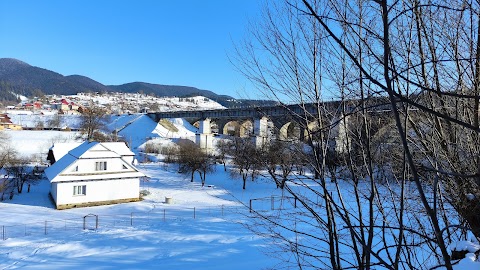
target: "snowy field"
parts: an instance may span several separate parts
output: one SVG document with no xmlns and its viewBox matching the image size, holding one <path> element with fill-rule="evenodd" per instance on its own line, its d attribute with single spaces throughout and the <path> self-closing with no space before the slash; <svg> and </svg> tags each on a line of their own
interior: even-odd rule
<svg viewBox="0 0 480 270">
<path fill-rule="evenodd" d="M 0 242 L 0 269 L 148 269 L 152 268 L 169 269 L 257 269 L 275 268 L 277 261 L 262 252 L 269 250 L 268 243 L 245 228 L 241 223 L 248 220 L 248 199 L 277 192 L 272 184 L 257 183 L 259 188 L 242 191 L 240 180 L 234 180 L 219 166 L 216 172 L 207 176 L 207 187 L 203 188 L 198 182 L 190 183 L 189 177 L 177 173 L 177 167 L 173 165 L 166 166 L 158 163 L 138 166 L 140 170 L 152 178 L 147 182 L 142 182 L 141 189 L 150 192 L 141 202 L 56 211 L 48 196 L 49 183 L 45 180 L 32 187 L 30 192 L 17 195 L 11 200 L 0 201 L 0 208 L 3 214 L 0 223 Z M 117 118 L 109 123 L 110 128 L 120 128 L 119 134 L 125 136 L 136 150 L 150 138 L 167 143 L 170 138 L 181 138 L 194 137 L 196 129 L 181 119 L 171 119 L 178 131 L 173 134 L 144 115 L 131 115 Z M 73 141 L 79 133 L 55 131 L 6 131 L 11 140 L 11 144 L 24 156 L 38 155 L 46 157 L 47 150 L 53 142 Z M 94 218 L 84 217 L 90 214 L 98 215 L 99 226 L 95 231 Z M 171 197 L 174 204 L 165 204 L 165 197 Z"/>
<path fill-rule="evenodd" d="M 280 261 L 264 253 L 277 251 L 267 239 L 257 236 L 243 225 L 251 222 L 248 206 L 250 199 L 266 198 L 282 195 L 272 182 L 265 179 L 247 183 L 247 190 L 242 190 L 241 180 L 233 179 L 219 164 L 215 172 L 207 175 L 206 186 L 202 188 L 197 178 L 194 183 L 189 182 L 189 177 L 178 173 L 176 165 L 165 165 L 161 163 L 139 164 L 139 169 L 150 177 L 150 181 L 141 183 L 141 189 L 149 194 L 141 202 L 56 211 L 48 196 L 49 183 L 45 180 L 32 187 L 31 192 L 17 195 L 11 200 L 0 202 L 1 217 L 0 222 L 0 269 L 186 269 L 278 269 Z M 114 118 L 106 125 L 110 130 L 117 129 L 119 134 L 127 140 L 137 155 L 148 140 L 160 145 L 170 144 L 175 140 L 181 138 L 193 139 L 197 129 L 181 119 L 170 119 L 178 131 L 172 132 L 144 115 L 126 115 Z M 53 142 L 66 142 L 74 140 L 79 134 L 75 132 L 47 131 L 5 131 L 10 137 L 12 146 L 23 155 L 46 158 L 47 151 Z M 467 256 L 454 269 L 480 269 L 480 264 Z M 270 210 L 270 201 L 255 200 L 254 209 Z M 288 251 L 274 255 L 293 262 Z M 172 198 L 174 204 L 165 204 L 166 197 Z M 471 247 L 475 251 L 480 247 Z"/>
<path fill-rule="evenodd" d="M 268 242 L 254 235 L 240 224 L 249 210 L 231 196 L 247 201 L 251 197 L 258 196 L 258 192 L 275 192 L 273 185 L 258 184 L 253 194 L 242 190 L 240 181 L 227 180 L 229 177 L 220 166 L 215 173 L 207 177 L 207 183 L 214 186 L 202 188 L 199 183 L 192 183 L 184 176 L 177 173 L 174 167 L 166 168 L 157 164 L 140 166 L 141 171 L 152 177 L 150 181 L 142 183 L 142 188 L 151 192 L 142 202 L 56 211 L 48 198 L 49 184 L 46 180 L 33 187 L 31 192 L 15 196 L 13 200 L 0 203 L 0 208 L 4 214 L 0 223 L 4 228 L 6 241 L 0 241 L 0 269 L 7 269 L 166 269 L 256 269 L 275 268 L 276 261 L 262 252 L 268 250 Z M 98 215 L 99 223 L 98 229 L 94 230 L 94 218 L 86 218 L 87 229 L 83 230 L 83 217 L 89 214 Z M 164 204 L 165 197 L 172 197 L 174 204 Z"/>
<path fill-rule="evenodd" d="M 28 157 L 35 156 L 42 157 L 43 155 L 43 160 L 46 161 L 46 154 L 48 153 L 48 149 L 56 142 L 68 142 L 75 141 L 79 134 L 78 132 L 50 131 L 46 131 L 24 130 L 20 131 L 8 130 L 3 131 L 11 138 L 11 146 L 22 156 Z"/>
</svg>

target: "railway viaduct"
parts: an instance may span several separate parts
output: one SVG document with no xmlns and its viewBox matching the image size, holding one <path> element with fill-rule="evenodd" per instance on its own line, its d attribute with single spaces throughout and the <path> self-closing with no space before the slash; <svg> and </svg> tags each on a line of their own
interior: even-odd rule
<svg viewBox="0 0 480 270">
<path fill-rule="evenodd" d="M 343 121 L 347 121 L 347 127 L 349 124 L 349 117 L 343 117 L 341 103 L 336 101 L 322 103 L 320 109 L 316 103 L 254 107 L 209 110 L 197 111 L 180 111 L 148 113 L 147 115 L 158 123 L 161 119 L 176 118 L 182 118 L 199 127 L 199 132 L 197 135 L 197 142 L 201 147 L 208 148 L 212 141 L 207 137 L 214 133 L 238 136 L 242 137 L 246 136 L 255 137 L 256 144 L 260 145 L 273 136 L 281 140 L 300 140 L 304 141 L 308 140 L 307 135 L 307 130 L 314 131 L 319 128 L 319 113 L 329 119 L 338 119 L 337 123 L 330 133 L 331 139 L 335 141 L 337 146 L 339 140 L 343 140 L 345 131 Z M 384 121 L 389 121 L 389 105 L 376 102 L 374 109 L 369 111 L 377 114 L 378 119 Z M 348 113 L 358 110 L 355 106 L 343 109 Z"/>
<path fill-rule="evenodd" d="M 303 139 L 306 129 L 305 123 L 309 121 L 313 122 L 309 128 L 315 125 L 315 121 L 318 117 L 316 104 L 307 104 L 301 105 L 295 104 L 293 105 L 284 105 L 260 107 L 237 108 L 195 111 L 181 111 L 163 112 L 147 113 L 150 118 L 157 122 L 162 119 L 175 118 L 182 118 L 188 121 L 192 124 L 197 123 L 202 123 L 211 127 L 203 127 L 212 130 L 219 134 L 242 136 L 252 135 L 259 136 L 266 136 L 267 128 L 274 130 L 277 136 L 281 139 L 288 139 L 292 138 Z M 333 113 L 338 110 L 339 102 L 331 102 L 328 109 Z"/>
</svg>

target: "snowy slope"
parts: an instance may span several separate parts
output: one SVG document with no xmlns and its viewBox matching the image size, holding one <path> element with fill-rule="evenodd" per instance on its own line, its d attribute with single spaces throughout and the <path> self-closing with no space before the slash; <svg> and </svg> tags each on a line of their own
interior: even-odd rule
<svg viewBox="0 0 480 270">
<path fill-rule="evenodd" d="M 135 152 L 136 149 L 147 140 L 155 137 L 159 137 L 158 133 L 156 130 L 158 124 L 151 119 L 147 115 L 142 115 L 137 118 L 131 123 L 125 127 L 117 133 L 126 140 L 131 149 Z"/>
<path fill-rule="evenodd" d="M 39 155 L 45 162 L 48 149 L 56 142 L 72 142 L 77 141 L 76 137 L 80 136 L 78 132 L 49 131 L 34 131 L 24 130 L 20 131 L 6 130 L 4 131 L 10 138 L 11 144 L 21 156 L 29 157 L 35 155 Z"/>
<path fill-rule="evenodd" d="M 110 115 L 108 118 L 106 125 L 106 129 L 111 132 L 115 131 L 116 130 L 118 131 L 124 128 L 131 123 L 142 116 L 142 114 L 123 114 L 121 115 Z"/>
<path fill-rule="evenodd" d="M 128 123 L 117 133 L 128 142 L 134 152 L 138 153 L 137 149 L 147 141 L 156 138 L 185 138 L 193 140 L 195 139 L 195 133 L 197 129 L 191 125 L 186 121 L 182 119 L 168 119 L 179 131 L 172 131 L 160 124 L 158 124 L 146 115 L 141 115 Z M 122 119 L 122 123 L 127 122 Z"/>
</svg>

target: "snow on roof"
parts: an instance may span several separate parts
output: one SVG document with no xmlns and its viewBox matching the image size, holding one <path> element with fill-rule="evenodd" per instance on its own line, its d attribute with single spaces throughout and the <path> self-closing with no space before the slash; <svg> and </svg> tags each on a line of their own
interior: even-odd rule
<svg viewBox="0 0 480 270">
<path fill-rule="evenodd" d="M 110 150 L 98 142 L 92 142 L 86 141 L 74 149 L 68 152 L 70 153 L 68 154 L 72 155 L 77 158 L 108 158 L 121 157 L 120 155 Z"/>
<path fill-rule="evenodd" d="M 109 150 L 110 150 L 122 156 L 133 156 L 135 155 L 128 147 L 125 142 L 103 142 L 102 145 Z"/>
<path fill-rule="evenodd" d="M 79 142 L 73 142 L 69 143 L 56 143 L 49 149 L 51 150 L 56 161 L 60 160 L 60 159 L 64 156 L 71 150 L 77 147 L 82 143 Z"/>
<path fill-rule="evenodd" d="M 123 164 L 131 169 L 127 171 L 106 173 L 103 173 L 77 174 L 62 175 L 62 173 L 72 166 L 79 159 L 101 159 L 105 158 L 116 159 L 121 159 L 121 155 L 109 149 L 102 144 L 107 144 L 112 148 L 120 151 L 126 154 L 127 152 L 125 148 L 132 154 L 126 146 L 125 143 L 108 143 L 90 142 L 86 141 L 70 151 L 45 170 L 45 173 L 50 182 L 74 181 L 107 179 L 118 178 L 141 177 L 146 176 L 140 172 L 132 165 L 122 159 L 125 163 Z"/>
<path fill-rule="evenodd" d="M 124 142 L 105 142 L 101 143 L 104 148 L 97 149 L 95 153 L 97 156 L 102 154 L 107 155 L 103 157 L 112 157 L 112 154 L 106 154 L 106 150 L 112 151 L 121 156 L 133 156 L 135 155 L 127 146 Z M 74 149 L 83 144 L 85 144 L 82 149 L 84 151 L 88 150 L 88 148 L 94 145 L 84 143 L 74 142 L 72 143 L 55 143 L 50 149 L 53 153 L 53 155 L 56 161 L 60 160 L 64 156 L 69 152 Z M 81 155 L 80 150 L 81 149 L 77 149 L 74 155 Z"/>
<path fill-rule="evenodd" d="M 45 169 L 44 173 L 51 182 L 62 172 L 66 169 L 77 160 L 76 158 L 71 155 L 67 155 L 63 157 L 52 165 Z"/>
</svg>

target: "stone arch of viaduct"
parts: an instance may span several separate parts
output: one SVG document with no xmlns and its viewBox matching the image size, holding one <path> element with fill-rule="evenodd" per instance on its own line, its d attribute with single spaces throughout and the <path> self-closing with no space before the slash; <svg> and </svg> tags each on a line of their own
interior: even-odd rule
<svg viewBox="0 0 480 270">
<path fill-rule="evenodd" d="M 303 123 L 306 121 L 299 116 L 305 115 L 305 111 L 315 116 L 316 106 L 307 104 L 303 106 L 297 105 L 241 108 L 216 110 L 194 111 L 161 112 L 155 113 L 149 113 L 148 116 L 157 122 L 165 118 L 182 118 L 188 121 L 192 124 L 209 119 L 208 124 L 208 130 L 216 130 L 220 134 L 240 136 L 246 136 L 250 135 L 263 137 L 267 137 L 272 130 L 275 136 L 282 140 L 294 139 L 306 140 L 307 129 L 314 130 L 318 126 L 315 122 L 311 122 L 307 128 Z M 310 121 L 315 121 L 313 117 Z"/>
</svg>

